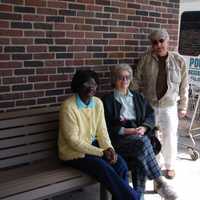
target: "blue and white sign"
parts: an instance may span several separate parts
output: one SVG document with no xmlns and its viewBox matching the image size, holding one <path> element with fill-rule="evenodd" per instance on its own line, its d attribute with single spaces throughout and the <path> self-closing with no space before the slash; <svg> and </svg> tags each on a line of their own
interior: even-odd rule
<svg viewBox="0 0 200 200">
<path fill-rule="evenodd" d="M 200 57 L 194 57 L 188 56 L 184 56 L 186 61 L 187 66 L 188 66 L 189 82 L 189 83 L 200 87 Z"/>
</svg>

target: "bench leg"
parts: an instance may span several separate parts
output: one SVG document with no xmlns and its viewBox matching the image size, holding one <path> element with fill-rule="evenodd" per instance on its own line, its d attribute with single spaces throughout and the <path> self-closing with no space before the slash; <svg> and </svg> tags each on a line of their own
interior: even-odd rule
<svg viewBox="0 0 200 200">
<path fill-rule="evenodd" d="M 110 200 L 111 198 L 111 196 L 108 190 L 106 190 L 106 189 L 101 183 L 100 186 L 100 200 Z"/>
</svg>

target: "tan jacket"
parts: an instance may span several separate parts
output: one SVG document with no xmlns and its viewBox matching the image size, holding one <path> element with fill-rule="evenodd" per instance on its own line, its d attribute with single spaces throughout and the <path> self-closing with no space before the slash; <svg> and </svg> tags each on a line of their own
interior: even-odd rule
<svg viewBox="0 0 200 200">
<path fill-rule="evenodd" d="M 149 51 L 140 61 L 138 65 L 136 75 L 136 79 L 133 84 L 133 88 L 140 91 L 149 101 L 153 106 L 166 107 L 171 106 L 178 102 L 179 103 L 178 108 L 182 111 L 186 111 L 188 102 L 188 75 L 186 65 L 184 59 L 178 54 L 174 52 L 168 52 L 168 56 L 166 60 L 167 78 L 167 83 L 168 87 L 167 91 L 163 97 L 159 100 L 157 99 L 156 90 L 156 84 L 158 72 L 158 59 L 156 55 Z"/>
</svg>

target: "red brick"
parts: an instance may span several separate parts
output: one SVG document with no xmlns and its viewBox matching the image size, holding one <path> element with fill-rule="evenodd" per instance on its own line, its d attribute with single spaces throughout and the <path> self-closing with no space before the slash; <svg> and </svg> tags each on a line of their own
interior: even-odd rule
<svg viewBox="0 0 200 200">
<path fill-rule="evenodd" d="M 48 89 L 55 88 L 55 83 L 47 82 L 49 83 L 36 83 L 35 82 L 34 87 L 36 90 L 40 89 L 38 90 L 44 89 Z"/>
<path fill-rule="evenodd" d="M 6 3 L 14 4 L 18 4 L 22 5 L 24 2 L 24 0 L 6 0 Z"/>
<path fill-rule="evenodd" d="M 46 1 L 42 0 L 35 0 L 37 1 L 29 0 L 25 0 L 25 5 L 28 6 L 33 6 L 42 7 L 46 7 Z"/>
<path fill-rule="evenodd" d="M 111 32 L 125 32 L 125 28 L 123 27 L 111 27 Z"/>
<path fill-rule="evenodd" d="M 24 98 L 31 98 L 36 97 L 40 97 L 44 96 L 44 92 L 42 91 L 34 91 L 32 92 L 24 92 Z"/>
<path fill-rule="evenodd" d="M 52 61 L 45 61 L 45 66 L 50 67 L 64 66 L 64 61 L 58 60 L 54 60 Z"/>
<path fill-rule="evenodd" d="M 37 82 L 48 81 L 48 76 L 43 76 L 45 75 L 41 76 L 37 75 L 38 76 L 29 76 L 28 78 L 28 82 Z"/>
<path fill-rule="evenodd" d="M 9 60 L 10 59 L 10 55 L 8 54 L 0 54 L 0 60 Z"/>
<path fill-rule="evenodd" d="M 26 14 L 23 16 L 23 20 L 26 21 L 37 21 L 44 22 L 45 20 L 45 16 L 37 15 Z"/>
<path fill-rule="evenodd" d="M 10 42 L 9 38 L 0 38 L 0 44 L 3 44 L 1 45 L 5 44 L 9 44 L 9 40 Z"/>
<path fill-rule="evenodd" d="M 23 98 L 23 94 L 21 93 L 13 93 L 11 94 L 1 94 L 0 97 L 1 102 L 3 99 L 4 101 L 8 100 L 12 100 L 19 99 Z"/>
<path fill-rule="evenodd" d="M 121 8 L 120 10 L 120 14 L 129 14 L 132 15 L 136 14 L 136 11 L 132 9 L 126 8 Z M 125 15 L 124 16 L 122 15 L 123 19 L 126 19 L 128 17 L 125 17 Z M 117 16 L 116 14 L 115 16 Z M 121 17 L 121 19 L 122 19 L 122 18 Z"/>
<path fill-rule="evenodd" d="M 50 75 L 49 80 L 52 81 L 57 81 L 64 80 L 68 80 L 69 76 L 67 75 Z"/>
<path fill-rule="evenodd" d="M 71 82 L 69 81 L 64 81 L 60 82 L 57 82 L 56 84 L 56 88 L 65 88 L 70 87 Z"/>
<path fill-rule="evenodd" d="M 9 28 L 9 24 L 8 21 L 0 21 L 0 27 L 3 28 Z"/>
<path fill-rule="evenodd" d="M 157 18 L 156 21 L 158 23 L 160 23 L 163 24 L 161 23 L 166 24 L 167 23 L 167 19 L 161 18 Z"/>
<path fill-rule="evenodd" d="M 122 39 L 132 39 L 133 37 L 133 35 L 129 33 L 119 33 L 119 38 Z"/>
<path fill-rule="evenodd" d="M 75 39 L 75 44 L 80 44 L 91 45 L 92 44 L 92 40 L 88 39 Z"/>
<path fill-rule="evenodd" d="M 84 60 L 78 59 L 80 60 L 75 59 L 77 60 L 66 60 L 65 62 L 66 66 L 70 66 L 73 65 L 71 66 L 76 65 L 83 65 L 84 64 Z"/>
<path fill-rule="evenodd" d="M 4 29 L 6 30 L 1 29 L 0 32 L 0 36 L 12 36 L 10 37 L 15 36 L 19 36 L 19 37 L 23 35 L 23 31 L 21 30 L 8 30 Z"/>
<path fill-rule="evenodd" d="M 84 46 L 69 46 L 68 51 L 71 52 L 85 51 L 86 49 L 86 47 Z"/>
<path fill-rule="evenodd" d="M 32 99 L 28 100 L 24 100 L 16 101 L 16 106 L 24 106 L 35 105 L 36 104 L 36 100 Z"/>
<path fill-rule="evenodd" d="M 56 103 L 56 98 L 54 97 L 47 97 L 45 98 L 39 98 L 37 101 L 38 104 L 45 104 L 52 103 Z"/>
<path fill-rule="evenodd" d="M 47 7 L 58 8 L 62 8 L 63 9 L 67 8 L 67 2 L 55 1 L 48 1 L 47 3 Z"/>
<path fill-rule="evenodd" d="M 12 38 L 11 40 L 11 44 L 15 44 L 28 45 L 33 44 L 33 39 L 31 38 Z"/>
<path fill-rule="evenodd" d="M 142 21 L 149 22 L 154 22 L 155 20 L 155 18 L 151 17 L 147 16 L 149 17 L 142 17 Z"/>
<path fill-rule="evenodd" d="M 0 5 L 0 11 L 3 12 L 7 12 L 12 11 L 12 6 L 11 5 L 1 4 Z"/>
<path fill-rule="evenodd" d="M 36 69 L 36 74 L 56 74 L 56 69 L 54 68 L 43 68 L 39 69 Z"/>
<path fill-rule="evenodd" d="M 0 69 L 0 75 L 1 77 L 6 76 L 10 76 L 14 73 L 13 72 L 12 70 L 5 70 L 7 69 L 4 70 Z"/>
<path fill-rule="evenodd" d="M 55 23 L 55 29 L 62 30 L 73 30 L 73 24 L 68 24 L 64 23 L 66 24 L 60 23 Z"/>
<path fill-rule="evenodd" d="M 75 56 L 76 59 L 85 59 L 93 57 L 92 56 L 92 54 L 90 53 L 86 53 L 82 52 L 84 53 L 76 53 Z"/>
<path fill-rule="evenodd" d="M 90 32 L 86 32 L 85 34 L 85 38 L 99 38 L 97 39 L 103 38 L 103 34 L 102 33 Z"/>
<path fill-rule="evenodd" d="M 126 29 L 125 27 L 125 32 L 131 33 L 135 33 L 134 34 L 139 32 L 139 29 L 136 27 L 127 27 Z"/>
<path fill-rule="evenodd" d="M 6 102 L 0 102 L 0 108 L 4 109 L 8 109 L 10 107 L 14 107 L 15 103 L 14 101 L 8 101 Z"/>
<path fill-rule="evenodd" d="M 2 68 L 18 68 L 22 67 L 22 63 L 20 62 L 0 62 L 1 69 Z"/>
<path fill-rule="evenodd" d="M 86 10 L 95 11 L 100 11 L 98 12 L 103 11 L 103 6 L 93 5 L 86 5 Z"/>
<path fill-rule="evenodd" d="M 85 60 L 85 64 L 88 65 L 102 65 L 103 62 L 101 58 L 101 60 L 99 59 L 92 59 L 90 60 Z"/>
<path fill-rule="evenodd" d="M 8 91 L 10 91 L 10 87 L 8 86 L 0 86 L 0 93 L 10 92 Z"/>
<path fill-rule="evenodd" d="M 9 84 L 25 83 L 26 83 L 26 78 L 24 77 L 10 77 L 8 78 L 3 78 L 3 83 L 4 85 Z"/>
<path fill-rule="evenodd" d="M 95 0 L 77 0 L 77 2 L 87 4 L 94 4 L 95 2 Z"/>
<path fill-rule="evenodd" d="M 121 7 L 122 9 L 122 7 L 126 7 L 126 4 L 128 3 L 121 1 L 112 1 L 111 4 L 111 6 Z"/>
<path fill-rule="evenodd" d="M 27 49 L 28 52 L 47 52 L 47 46 L 28 46 Z"/>
<path fill-rule="evenodd" d="M 66 23 L 74 23 L 83 24 L 84 22 L 84 18 L 80 17 L 67 17 L 65 20 Z"/>
<path fill-rule="evenodd" d="M 124 45 L 124 40 L 110 40 L 109 43 L 111 45 Z"/>
<path fill-rule="evenodd" d="M 45 59 L 43 60 L 50 59 L 55 59 L 55 54 L 51 53 L 40 53 L 36 54 L 33 54 L 33 59 L 37 59 L 35 60 L 39 59 L 43 59 L 41 60 Z"/>
<path fill-rule="evenodd" d="M 46 34 L 42 31 L 24 31 L 24 36 L 27 37 L 44 37 L 45 35 Z"/>
<path fill-rule="evenodd" d="M 42 14 L 53 15 L 57 15 L 58 12 L 57 9 L 49 8 L 38 8 L 37 11 L 38 14 Z"/>
<path fill-rule="evenodd" d="M 66 37 L 79 38 L 84 38 L 84 32 L 80 32 L 76 31 L 74 32 L 66 32 Z"/>
<path fill-rule="evenodd" d="M 75 26 L 75 30 L 81 30 L 88 31 L 92 31 L 92 26 L 90 25 L 81 25 L 83 24 L 79 25 L 81 24 L 76 24 Z"/>
<path fill-rule="evenodd" d="M 124 53 L 122 52 L 116 52 L 112 53 L 109 53 L 108 56 L 110 58 L 123 58 L 124 57 Z"/>
<path fill-rule="evenodd" d="M 119 51 L 119 46 L 105 46 L 104 49 L 104 51 Z"/>
</svg>

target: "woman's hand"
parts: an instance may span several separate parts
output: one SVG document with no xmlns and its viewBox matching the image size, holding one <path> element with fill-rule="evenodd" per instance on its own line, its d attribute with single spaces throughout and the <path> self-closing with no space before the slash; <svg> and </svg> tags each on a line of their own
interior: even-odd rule
<svg viewBox="0 0 200 200">
<path fill-rule="evenodd" d="M 132 135 L 143 136 L 147 130 L 147 127 L 141 126 L 140 126 L 136 128 L 126 128 L 124 129 L 125 133 L 125 135 Z"/>
<path fill-rule="evenodd" d="M 141 126 L 140 126 L 136 128 L 137 135 L 142 136 L 144 135 L 147 130 L 147 127 Z"/>
<path fill-rule="evenodd" d="M 108 160 L 110 164 L 115 164 L 117 160 L 117 155 L 113 149 L 111 148 L 109 148 L 103 151 L 104 156 L 106 159 L 107 160 Z"/>
</svg>

